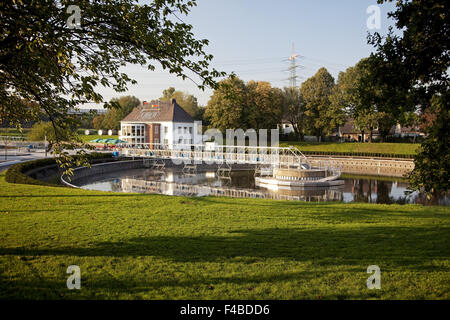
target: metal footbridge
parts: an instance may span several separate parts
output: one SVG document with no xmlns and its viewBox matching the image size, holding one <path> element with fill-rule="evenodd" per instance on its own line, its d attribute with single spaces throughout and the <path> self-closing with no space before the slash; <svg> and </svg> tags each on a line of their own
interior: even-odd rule
<svg viewBox="0 0 450 320">
<path fill-rule="evenodd" d="M 213 147 L 206 145 L 184 144 L 175 144 L 170 146 L 162 144 L 147 144 L 128 145 L 124 144 L 119 145 L 120 151 L 123 156 L 134 157 L 148 159 L 172 160 L 176 164 L 199 164 L 203 163 L 212 164 L 224 164 L 228 165 L 237 164 L 252 164 L 258 166 L 286 167 L 304 169 L 310 169 L 311 165 L 306 156 L 299 150 L 293 147 L 271 147 L 249 146 L 230 146 L 214 145 Z"/>
</svg>

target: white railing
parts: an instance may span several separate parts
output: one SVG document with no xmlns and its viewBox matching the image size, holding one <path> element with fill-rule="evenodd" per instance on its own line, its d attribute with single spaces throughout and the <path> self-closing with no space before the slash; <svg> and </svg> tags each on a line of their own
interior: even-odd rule
<svg viewBox="0 0 450 320">
<path fill-rule="evenodd" d="M 135 157 L 156 158 L 201 161 L 221 163 L 262 164 L 268 164 L 277 166 L 284 165 L 295 167 L 301 167 L 301 165 L 308 162 L 306 157 L 300 152 L 295 152 L 292 148 L 276 147 L 244 146 L 216 145 L 211 147 L 203 144 L 178 144 L 168 145 L 156 143 L 144 143 L 140 144 L 123 144 L 117 145 L 123 155 Z"/>
<path fill-rule="evenodd" d="M 305 169 L 314 169 L 310 161 L 301 151 L 294 147 L 239 146 L 227 145 L 186 144 L 172 144 L 170 145 L 158 143 L 142 143 L 138 144 L 118 144 L 120 152 L 125 156 L 160 159 L 171 159 L 186 163 L 193 161 L 199 163 L 203 162 L 210 163 L 245 164 L 266 165 L 274 167 L 283 167 Z M 340 174 L 340 169 L 328 163 L 327 168 L 329 175 Z M 320 164 L 320 169 L 325 169 L 324 165 Z"/>
</svg>

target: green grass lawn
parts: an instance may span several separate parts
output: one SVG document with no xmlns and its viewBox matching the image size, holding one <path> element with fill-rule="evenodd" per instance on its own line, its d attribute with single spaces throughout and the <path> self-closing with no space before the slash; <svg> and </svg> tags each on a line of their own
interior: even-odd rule
<svg viewBox="0 0 450 320">
<path fill-rule="evenodd" d="M 22 130 L 22 132 L 15 128 L 0 128 L 0 136 L 16 136 L 25 137 L 25 139 L 27 135 L 30 131 L 30 129 L 26 128 Z"/>
<path fill-rule="evenodd" d="M 110 139 L 108 138 L 114 139 L 118 139 L 118 135 L 111 135 L 113 136 L 105 135 L 101 135 L 103 136 L 97 135 L 80 135 L 81 139 L 85 142 L 89 142 L 90 141 L 98 138 L 103 139 Z"/>
<path fill-rule="evenodd" d="M 303 151 L 311 151 L 334 152 L 349 152 L 362 153 L 360 152 L 369 153 L 396 154 L 415 154 L 417 149 L 421 144 L 401 143 L 330 143 L 324 142 L 320 143 L 310 142 L 281 142 L 280 145 L 285 147 L 294 146 Z"/>
<path fill-rule="evenodd" d="M 29 185 L 7 184 L 2 173 L 0 179 L 0 298 L 55 299 L 350 299 L 450 299 L 450 208 L 444 207 L 326 203 L 306 203 L 250 199 L 173 197 L 157 195 L 111 193 Z M 368 265 L 378 265 L 381 269 L 381 290 L 368 290 L 366 285 Z M 81 267 L 81 290 L 68 290 L 66 269 L 70 264 Z"/>
<path fill-rule="evenodd" d="M 22 133 L 18 130 L 14 128 L 0 128 L 0 136 L 22 136 L 27 139 L 27 136 L 30 131 L 30 129 L 23 129 Z M 118 139 L 118 135 L 114 135 L 110 136 L 106 134 L 102 135 L 103 136 L 97 135 L 88 135 L 80 134 L 81 139 L 85 142 L 89 142 L 90 141 L 98 138 L 102 139 L 106 139 L 110 138 L 114 139 Z"/>
</svg>

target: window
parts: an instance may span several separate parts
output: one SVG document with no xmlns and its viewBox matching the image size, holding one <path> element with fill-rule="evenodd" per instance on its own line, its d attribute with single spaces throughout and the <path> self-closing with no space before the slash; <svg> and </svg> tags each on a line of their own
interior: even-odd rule
<svg viewBox="0 0 450 320">
<path fill-rule="evenodd" d="M 191 127 L 189 127 L 189 133 L 192 134 L 193 130 L 193 128 Z"/>
<path fill-rule="evenodd" d="M 183 142 L 183 139 L 180 138 L 178 142 L 180 144 L 184 143 Z"/>
<path fill-rule="evenodd" d="M 178 133 L 181 134 L 182 134 L 182 127 L 178 127 Z"/>
<path fill-rule="evenodd" d="M 168 145 L 169 144 L 169 140 L 168 139 L 164 139 L 164 144 Z M 166 126 L 166 128 L 167 128 L 167 127 Z"/>
<path fill-rule="evenodd" d="M 184 133 L 187 133 L 188 132 L 187 127 L 184 127 Z"/>
<path fill-rule="evenodd" d="M 164 128 L 164 133 L 167 134 L 168 132 L 168 128 L 166 125 Z"/>
</svg>

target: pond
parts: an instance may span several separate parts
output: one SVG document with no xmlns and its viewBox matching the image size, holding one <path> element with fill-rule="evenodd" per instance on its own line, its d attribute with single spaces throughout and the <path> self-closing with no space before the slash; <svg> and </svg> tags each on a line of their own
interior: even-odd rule
<svg viewBox="0 0 450 320">
<path fill-rule="evenodd" d="M 152 169 L 135 169 L 90 176 L 81 180 L 77 180 L 75 184 L 85 189 L 120 192 L 131 192 L 185 196 L 224 196 L 244 198 L 261 198 L 309 201 L 327 201 L 360 202 L 388 204 L 395 203 L 403 204 L 412 203 L 448 205 L 450 201 L 448 197 L 438 198 L 431 201 L 417 192 L 407 195 L 408 182 L 400 178 L 396 178 L 344 175 L 341 179 L 345 181 L 343 186 L 328 188 L 317 188 L 283 189 L 271 190 L 255 185 L 254 172 L 250 170 L 240 171 L 234 171 L 228 176 L 218 176 L 215 171 L 206 171 L 189 174 L 176 169 L 167 168 L 163 171 L 156 171 Z"/>
</svg>

